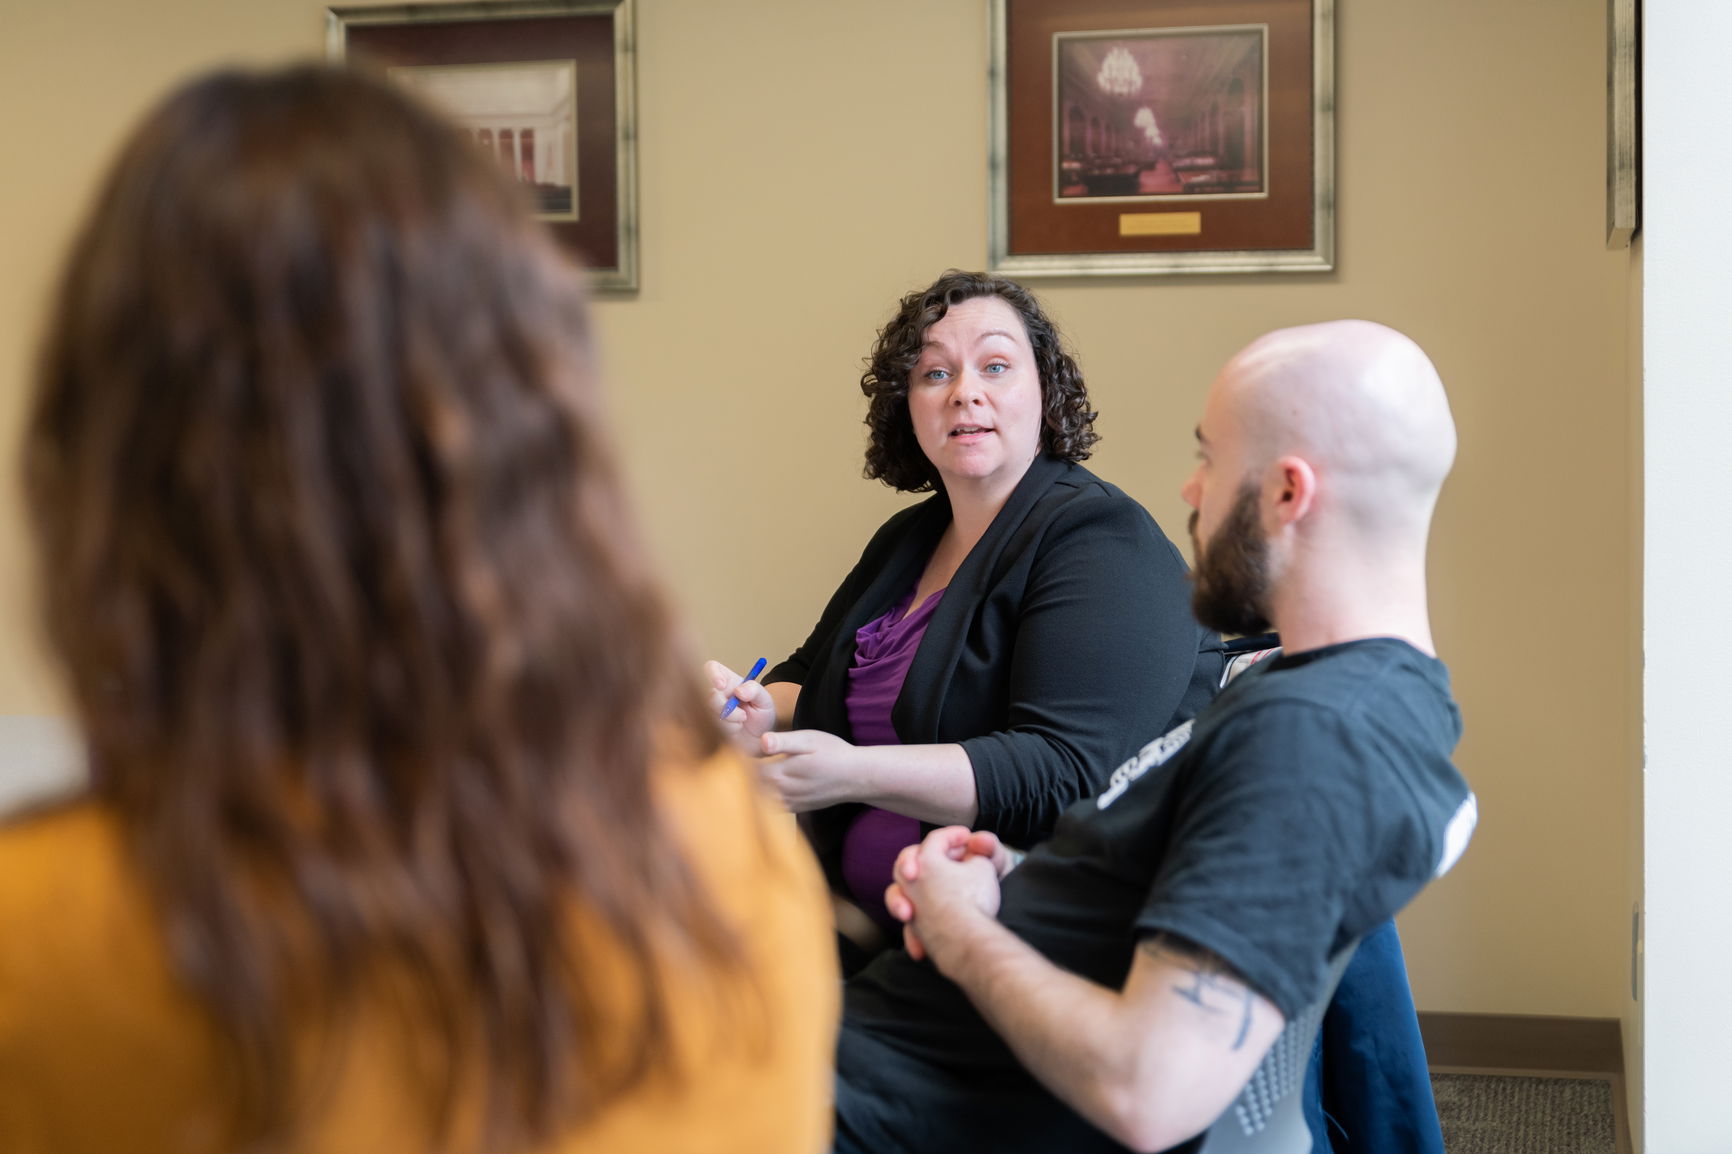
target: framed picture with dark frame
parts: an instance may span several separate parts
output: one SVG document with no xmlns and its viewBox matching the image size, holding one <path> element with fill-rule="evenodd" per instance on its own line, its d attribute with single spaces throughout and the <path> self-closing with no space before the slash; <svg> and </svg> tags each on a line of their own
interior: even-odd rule
<svg viewBox="0 0 1732 1154">
<path fill-rule="evenodd" d="M 1329 272 L 1334 262 L 1333 0 L 993 0 L 991 34 L 990 268 L 1018 277 L 1303 272 Z"/>
<path fill-rule="evenodd" d="M 484 2 L 329 8 L 327 18 L 327 54 L 334 61 L 352 60 L 379 69 L 449 115 L 516 180 L 525 184 L 540 216 L 560 242 L 583 259 L 598 293 L 632 293 L 638 288 L 636 207 L 633 0 L 488 0 Z"/>
</svg>

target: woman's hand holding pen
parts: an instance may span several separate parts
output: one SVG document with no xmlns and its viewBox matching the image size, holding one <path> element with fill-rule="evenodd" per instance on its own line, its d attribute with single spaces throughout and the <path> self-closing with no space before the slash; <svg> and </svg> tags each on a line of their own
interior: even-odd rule
<svg viewBox="0 0 1732 1154">
<path fill-rule="evenodd" d="M 761 740 L 763 735 L 775 729 L 777 718 L 776 702 L 769 689 L 754 679 L 742 679 L 740 675 L 722 664 L 713 660 L 705 662 L 704 671 L 711 688 L 709 701 L 724 730 L 741 750 L 751 756 L 762 756 Z M 730 710 L 727 706 L 729 699 L 737 699 L 738 706 Z M 762 672 L 763 661 L 759 661 L 757 672 Z"/>
<path fill-rule="evenodd" d="M 776 730 L 796 713 L 801 686 L 784 680 L 768 686 L 755 680 L 766 664 L 760 659 L 745 679 L 717 661 L 705 662 L 705 675 L 711 687 L 709 702 L 727 735 L 742 752 L 756 759 L 762 779 L 775 790 L 789 810 L 798 813 L 851 801 L 865 802 L 940 825 L 972 824 L 978 815 L 975 776 L 968 755 L 960 744 L 857 746 L 824 730 Z"/>
<path fill-rule="evenodd" d="M 771 690 L 754 679 L 763 671 L 764 660 L 757 661 L 747 679 L 714 660 L 705 662 L 704 671 L 711 687 L 709 701 L 725 732 L 741 751 L 758 759 L 762 778 L 774 789 L 791 812 L 801 812 L 851 800 L 844 784 L 849 780 L 846 768 L 857 747 L 844 740 L 816 730 L 775 733 L 779 707 Z"/>
</svg>

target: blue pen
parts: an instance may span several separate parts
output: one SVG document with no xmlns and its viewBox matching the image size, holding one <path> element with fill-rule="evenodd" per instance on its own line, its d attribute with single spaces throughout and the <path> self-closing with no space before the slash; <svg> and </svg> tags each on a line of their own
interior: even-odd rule
<svg viewBox="0 0 1732 1154">
<path fill-rule="evenodd" d="M 752 667 L 750 671 L 742 682 L 755 680 L 764 670 L 767 664 L 767 659 L 759 658 Z M 727 718 L 740 704 L 737 696 L 730 695 L 725 704 L 720 716 L 723 719 Z"/>
</svg>

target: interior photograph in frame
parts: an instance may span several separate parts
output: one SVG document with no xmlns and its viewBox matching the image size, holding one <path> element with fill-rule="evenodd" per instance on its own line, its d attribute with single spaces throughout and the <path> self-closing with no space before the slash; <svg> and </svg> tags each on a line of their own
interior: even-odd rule
<svg viewBox="0 0 1732 1154">
<path fill-rule="evenodd" d="M 633 88 L 632 0 L 489 0 L 473 3 L 329 8 L 327 19 L 327 55 L 378 69 L 448 115 L 514 179 L 524 184 L 538 215 L 563 245 L 583 259 L 598 293 L 630 293 L 638 289 Z"/>
<path fill-rule="evenodd" d="M 1299 271 L 1320 272 L 1333 268 L 1333 125 L 1332 0 L 992 0 L 990 263 L 993 270 L 1024 277 Z"/>
</svg>

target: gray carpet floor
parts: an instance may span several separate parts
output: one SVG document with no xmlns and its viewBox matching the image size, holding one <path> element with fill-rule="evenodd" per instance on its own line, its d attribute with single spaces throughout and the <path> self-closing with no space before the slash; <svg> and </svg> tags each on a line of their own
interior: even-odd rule
<svg viewBox="0 0 1732 1154">
<path fill-rule="evenodd" d="M 1606 1079 L 1433 1073 L 1432 1078 L 1447 1154 L 1618 1154 L 1610 1081 Z"/>
</svg>

